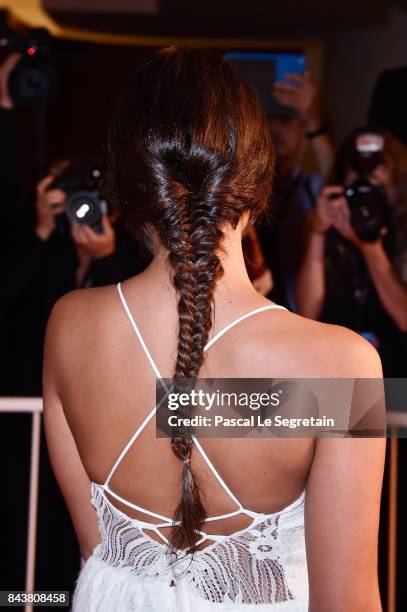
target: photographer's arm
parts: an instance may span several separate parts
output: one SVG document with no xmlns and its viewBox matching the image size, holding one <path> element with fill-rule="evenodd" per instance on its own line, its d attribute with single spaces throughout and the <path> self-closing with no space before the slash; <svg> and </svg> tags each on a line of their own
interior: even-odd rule
<svg viewBox="0 0 407 612">
<path fill-rule="evenodd" d="M 357 235 L 351 224 L 350 211 L 345 198 L 338 199 L 341 214 L 338 215 L 335 222 L 336 229 L 359 250 L 363 256 L 381 303 L 389 315 L 402 332 L 407 332 L 407 289 L 399 279 L 393 267 L 391 262 L 384 249 L 381 238 L 384 234 L 386 230 L 382 229 L 380 237 L 373 243 L 361 240 Z"/>
<path fill-rule="evenodd" d="M 320 120 L 313 119 L 305 124 L 305 130 L 312 149 L 314 153 L 317 163 L 320 172 L 325 179 L 328 177 L 332 167 L 334 158 L 334 150 L 330 139 L 326 132 L 322 131 L 313 137 L 312 134 L 320 130 L 322 125 Z"/>
<path fill-rule="evenodd" d="M 88 261 L 88 265 L 83 273 L 77 274 L 77 287 L 83 286 L 84 282 L 90 277 L 93 286 L 101 286 L 115 283 L 122 279 L 122 272 L 116 246 L 116 235 L 115 230 L 107 214 L 102 216 L 101 223 L 102 229 L 101 233 L 95 232 L 91 227 L 86 225 L 80 226 L 72 224 L 71 229 L 71 235 L 76 245 L 79 258 Z"/>
<path fill-rule="evenodd" d="M 343 201 L 343 189 L 339 186 L 329 186 L 324 188 L 318 198 L 315 206 L 304 218 L 304 231 L 308 233 L 305 247 L 295 284 L 295 298 L 299 314 L 317 320 L 323 309 L 326 294 L 325 277 L 325 251 L 326 233 L 333 223 L 336 217 L 338 209 Z M 333 195 L 336 199 L 332 200 Z"/>
<path fill-rule="evenodd" d="M 360 248 L 382 304 L 390 316 L 402 332 L 407 332 L 407 289 L 398 278 L 393 266 L 384 249 L 381 240 L 371 243 L 362 242 Z"/>
<path fill-rule="evenodd" d="M 320 173 L 325 178 L 329 175 L 334 159 L 334 150 L 331 141 L 326 132 L 323 128 L 318 91 L 316 87 L 309 77 L 294 73 L 290 73 L 284 76 L 289 82 L 276 82 L 274 85 L 274 95 L 280 104 L 294 108 L 302 120 L 304 131 L 308 138 L 310 144 L 315 156 Z"/>
<path fill-rule="evenodd" d="M 318 319 L 323 309 L 325 298 L 325 268 L 324 264 L 325 242 L 325 232 L 317 229 L 313 224 L 311 213 L 308 213 L 305 228 L 308 233 L 305 251 L 301 263 L 296 279 L 294 293 L 299 314 L 308 318 L 314 319 Z"/>
<path fill-rule="evenodd" d="M 11 53 L 3 62 L 0 67 L 0 107 L 4 109 L 9 110 L 13 109 L 14 103 L 9 91 L 8 84 L 9 78 L 11 73 L 14 69 L 19 61 L 21 57 L 21 53 Z"/>
</svg>

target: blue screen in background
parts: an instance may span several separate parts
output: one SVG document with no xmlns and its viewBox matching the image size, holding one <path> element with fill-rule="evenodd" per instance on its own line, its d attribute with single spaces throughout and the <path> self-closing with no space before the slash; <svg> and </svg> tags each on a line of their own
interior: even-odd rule
<svg viewBox="0 0 407 612">
<path fill-rule="evenodd" d="M 304 75 L 306 70 L 306 59 L 304 53 L 288 53 L 266 52 L 236 52 L 232 51 L 225 54 L 226 57 L 233 61 L 256 62 L 270 62 L 274 65 L 275 81 L 283 81 L 286 73 L 298 73 Z"/>
<path fill-rule="evenodd" d="M 304 53 L 292 53 L 233 51 L 228 51 L 225 56 L 240 74 L 240 75 L 254 90 L 257 94 L 261 102 L 266 113 L 270 116 L 276 115 L 289 117 L 295 115 L 296 111 L 288 106 L 281 105 L 274 96 L 274 83 L 277 81 L 289 81 L 284 77 L 288 73 L 295 73 L 304 75 L 306 70 L 306 59 Z"/>
</svg>

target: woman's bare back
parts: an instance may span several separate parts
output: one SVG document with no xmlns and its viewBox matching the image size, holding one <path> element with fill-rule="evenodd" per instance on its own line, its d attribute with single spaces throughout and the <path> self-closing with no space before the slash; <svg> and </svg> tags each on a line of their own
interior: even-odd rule
<svg viewBox="0 0 407 612">
<path fill-rule="evenodd" d="M 122 306 L 116 286 L 76 292 L 65 299 L 72 315 L 67 326 L 60 370 L 60 389 L 64 411 L 89 478 L 95 483 L 103 483 L 119 454 L 155 404 L 156 376 Z M 224 335 L 207 352 L 200 376 L 222 378 L 324 377 L 340 375 L 337 344 L 351 342 L 352 331 L 340 340 L 336 328 L 304 319 L 284 310 L 273 309 L 259 313 L 243 321 Z M 205 438 L 201 444 L 224 480 L 245 508 L 264 513 L 273 513 L 287 506 L 300 496 L 305 487 L 314 452 L 314 440 L 310 438 L 250 439 L 228 438 Z M 110 482 L 110 487 L 126 500 L 164 516 L 173 516 L 181 487 L 182 465 L 170 449 L 169 439 L 157 438 L 153 418 L 128 452 Z M 175 305 L 164 290 L 167 300 L 159 299 L 160 284 L 151 283 L 149 276 L 140 275 L 123 284 L 123 294 L 147 346 L 163 377 L 171 379 L 177 344 L 177 315 Z M 208 516 L 232 512 L 237 508 L 216 480 L 198 452 L 192 452 L 191 463 L 200 480 L 203 499 Z M 215 314 L 215 327 L 211 336 L 237 317 L 253 309 L 271 303 L 258 294 L 240 293 L 232 300 L 219 302 Z M 207 524 L 206 533 L 231 533 L 251 523 L 247 516 L 238 516 Z M 113 504 L 128 515 L 147 521 L 151 518 L 110 497 Z"/>
</svg>

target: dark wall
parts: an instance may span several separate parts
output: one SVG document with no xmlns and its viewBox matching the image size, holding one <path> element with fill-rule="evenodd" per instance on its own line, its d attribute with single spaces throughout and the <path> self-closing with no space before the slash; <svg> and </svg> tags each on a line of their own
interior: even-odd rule
<svg viewBox="0 0 407 612">
<path fill-rule="evenodd" d="M 50 108 L 48 114 L 48 141 L 49 155 L 52 157 L 76 155 L 79 151 L 82 155 L 91 155 L 99 152 L 104 141 L 107 127 L 119 92 L 126 79 L 126 75 L 146 57 L 149 51 L 137 48 L 91 44 L 77 56 L 57 58 L 56 65 L 59 81 L 59 88 L 56 101 Z"/>
</svg>

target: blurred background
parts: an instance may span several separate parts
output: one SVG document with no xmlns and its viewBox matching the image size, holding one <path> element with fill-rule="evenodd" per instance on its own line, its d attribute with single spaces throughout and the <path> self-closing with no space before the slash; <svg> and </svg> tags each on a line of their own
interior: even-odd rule
<svg viewBox="0 0 407 612">
<path fill-rule="evenodd" d="M 139 249 L 103 196 L 103 159 L 107 126 L 126 75 L 156 49 L 174 44 L 218 47 L 257 91 L 268 115 L 277 153 L 276 180 L 269 213 L 244 240 L 245 257 L 252 282 L 263 294 L 305 316 L 350 327 L 371 341 L 380 352 L 386 377 L 407 378 L 407 2 L 378 0 L 307 1 L 237 0 L 0 0 L 0 197 L 2 216 L 0 247 L 0 332 L 1 336 L 0 409 L 2 501 L 0 509 L 4 531 L 0 589 L 72 590 L 79 567 L 79 552 L 68 515 L 51 472 L 38 409 L 24 399 L 41 397 L 42 342 L 47 318 L 56 299 L 74 288 L 115 283 L 141 271 L 149 263 L 149 255 Z M 407 508 L 403 482 L 406 466 L 406 444 L 403 438 L 389 440 L 380 529 L 380 582 L 384 611 L 407 610 L 405 516 Z M 334 220 L 327 211 L 336 197 L 345 217 Z M 324 273 L 323 280 L 315 276 L 310 263 L 317 252 Z M 406 427 L 405 415 L 400 414 L 393 423 Z M 39 479 L 31 466 L 39 459 Z M 318 240 L 324 240 L 325 250 L 318 249 Z"/>
</svg>

